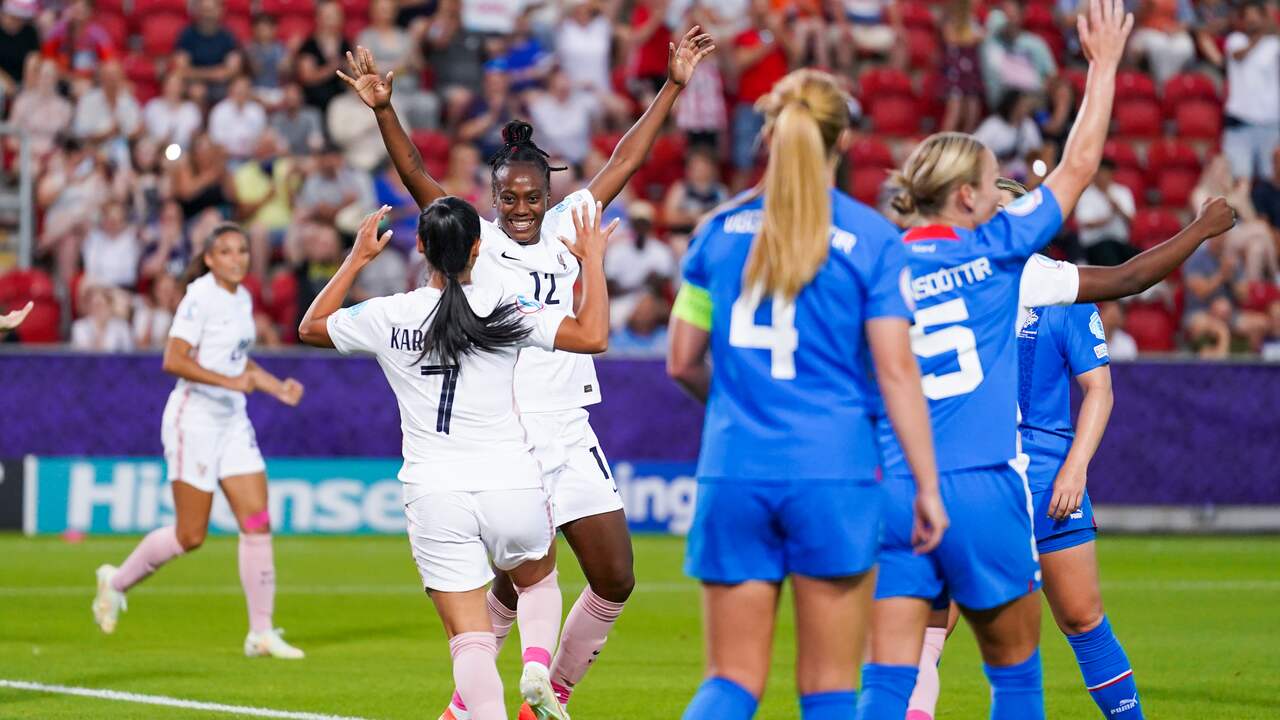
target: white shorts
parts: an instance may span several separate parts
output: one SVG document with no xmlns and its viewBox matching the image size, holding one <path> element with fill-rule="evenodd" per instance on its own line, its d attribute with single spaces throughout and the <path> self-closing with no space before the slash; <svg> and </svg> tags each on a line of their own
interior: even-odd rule
<svg viewBox="0 0 1280 720">
<path fill-rule="evenodd" d="M 414 559 L 425 589 L 449 592 L 463 592 L 483 587 L 493 579 L 492 566 L 509 571 L 526 562 L 547 556 L 555 532 L 547 493 L 540 488 L 513 490 L 496 490 L 476 492 L 448 491 L 424 495 L 406 504 L 407 530 Z"/>
<path fill-rule="evenodd" d="M 544 483 L 550 488 L 556 528 L 578 519 L 623 509 L 623 504 L 606 457 L 590 424 L 588 410 L 581 408 L 554 412 L 522 413 L 520 418 L 535 457 L 541 465 Z"/>
<path fill-rule="evenodd" d="M 224 478 L 261 472 L 265 471 L 265 464 L 257 444 L 253 427 L 247 415 L 242 413 L 227 417 L 209 414 L 197 406 L 196 402 L 177 393 L 166 406 L 162 422 L 162 440 L 169 481 L 180 480 L 204 492 L 214 493 L 219 481 Z"/>
</svg>

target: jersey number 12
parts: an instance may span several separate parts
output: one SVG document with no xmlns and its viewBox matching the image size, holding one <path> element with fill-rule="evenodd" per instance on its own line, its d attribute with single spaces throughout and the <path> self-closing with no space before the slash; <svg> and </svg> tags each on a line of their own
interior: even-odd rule
<svg viewBox="0 0 1280 720">
<path fill-rule="evenodd" d="M 976 337 L 970 328 L 953 324 L 969 319 L 969 313 L 963 299 L 958 298 L 953 300 L 915 311 L 915 323 L 910 330 L 912 351 L 921 358 L 930 358 L 949 352 L 956 352 L 959 370 L 944 374 L 931 373 L 922 377 L 923 394 L 929 399 L 939 400 L 969 393 L 976 389 L 985 377 L 977 349 Z M 925 332 L 931 326 L 952 324 L 945 328 L 931 332 Z"/>
<path fill-rule="evenodd" d="M 796 311 L 794 301 L 779 293 L 774 295 L 772 305 L 772 322 L 769 326 L 755 324 L 755 316 L 763 299 L 763 286 L 757 285 L 751 292 L 739 296 L 732 307 L 729 342 L 732 347 L 748 349 L 767 349 L 771 351 L 771 375 L 774 379 L 789 380 L 796 378 L 794 355 L 798 347 L 798 334 L 794 324 Z"/>
</svg>

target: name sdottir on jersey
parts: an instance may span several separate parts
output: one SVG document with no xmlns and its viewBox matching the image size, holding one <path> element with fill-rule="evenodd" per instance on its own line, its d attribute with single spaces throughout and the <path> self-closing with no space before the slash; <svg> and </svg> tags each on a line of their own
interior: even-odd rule
<svg viewBox="0 0 1280 720">
<path fill-rule="evenodd" d="M 991 262 L 984 256 L 962 264 L 942 269 L 913 279 L 911 285 L 915 300 L 919 301 L 984 281 L 992 276 Z"/>
</svg>

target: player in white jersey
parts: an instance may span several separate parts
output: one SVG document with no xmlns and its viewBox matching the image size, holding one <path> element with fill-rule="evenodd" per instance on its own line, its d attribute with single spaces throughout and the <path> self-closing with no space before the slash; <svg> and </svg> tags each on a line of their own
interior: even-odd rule
<svg viewBox="0 0 1280 720">
<path fill-rule="evenodd" d="M 247 356 L 256 336 L 250 293 L 240 284 L 249 269 L 248 238 L 239 226 L 223 223 L 210 232 L 187 277 L 193 277 L 176 312 L 164 353 L 163 370 L 179 378 L 164 410 L 161 428 L 168 477 L 173 495 L 176 523 L 151 531 L 119 567 L 104 565 L 97 569 L 98 594 L 91 608 L 102 631 L 114 632 L 120 610 L 126 609 L 124 593 L 173 558 L 199 548 L 205 539 L 215 491 L 220 484 L 239 525 L 239 573 L 247 601 L 250 629 L 244 643 L 245 655 L 300 659 L 304 652 L 286 643 L 272 624 L 275 578 L 265 465 L 245 408 L 246 394 L 260 389 L 292 407 L 299 404 L 304 387 L 294 379 L 279 380 Z"/>
<path fill-rule="evenodd" d="M 518 620 L 525 664 L 519 689 L 535 717 L 568 720 L 551 686 L 550 667 L 559 627 L 562 602 L 551 548 L 554 537 L 550 495 L 511 400 L 518 355 L 533 348 L 584 353 L 603 352 L 608 342 L 608 303 L 603 268 L 604 249 L 616 222 L 601 230 L 600 209 L 578 208 L 573 219 L 576 242 L 565 245 L 584 266 L 583 303 L 576 318 L 522 292 L 510 293 L 498 285 L 472 284 L 472 270 L 480 253 L 481 222 L 474 208 L 458 197 L 435 200 L 419 217 L 418 246 L 431 270 L 427 285 L 412 292 L 372 299 L 348 309 L 339 309 L 360 270 L 388 244 L 392 232 L 377 236 L 377 225 L 390 209 L 387 205 L 365 219 L 350 255 L 304 315 L 298 335 L 307 344 L 374 355 L 396 396 L 401 418 L 404 463 L 400 469 L 411 549 L 423 582 L 449 635 L 456 689 L 476 720 L 506 720 L 496 661 L 498 649 L 486 602 L 486 586 L 494 576 L 491 565 L 509 576 L 520 596 Z"/>
<path fill-rule="evenodd" d="M 553 494 L 555 522 L 579 560 L 588 584 L 568 614 L 552 673 L 558 695 L 564 702 L 595 660 L 634 586 L 633 556 L 625 515 L 605 454 L 589 424 L 587 407 L 600 401 L 600 389 L 591 358 L 531 349 L 523 354 L 516 370 L 515 389 L 520 416 Z M 570 207 L 608 205 L 640 167 L 698 63 L 715 49 L 711 38 L 695 26 L 669 49 L 669 78 L 646 112 L 618 144 L 608 162 L 585 188 L 552 207 L 549 157 L 532 140 L 533 127 L 520 121 L 509 123 L 503 132 L 504 146 L 491 161 L 493 200 L 497 223 L 482 222 L 482 254 L 474 272 L 477 284 L 500 283 L 571 314 L 576 310 L 573 288 L 579 272 L 578 264 L 556 237 L 567 234 Z M 425 207 L 446 193 L 426 171 L 420 155 L 401 126 L 390 103 L 393 75 L 380 76 L 370 51 L 360 47 L 350 58 L 352 77 L 339 73 L 376 115 L 382 137 L 397 170 L 417 205 Z M 510 583 L 499 577 L 488 600 L 493 623 L 501 643 L 516 616 L 516 597 Z M 468 720 L 466 709 L 454 701 L 442 716 L 442 720 Z"/>
</svg>

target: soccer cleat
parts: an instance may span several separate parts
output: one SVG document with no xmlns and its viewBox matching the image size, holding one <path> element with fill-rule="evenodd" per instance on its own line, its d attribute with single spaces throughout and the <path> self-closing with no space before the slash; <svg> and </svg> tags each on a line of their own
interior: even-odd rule
<svg viewBox="0 0 1280 720">
<path fill-rule="evenodd" d="M 517 720 L 537 720 L 537 717 L 527 703 L 522 703 L 519 712 Z"/>
<path fill-rule="evenodd" d="M 244 652 L 247 657 L 272 657 L 280 659 L 301 659 L 306 656 L 303 651 L 288 644 L 282 637 L 284 631 L 278 628 L 259 633 L 250 631 L 244 642 Z"/>
<path fill-rule="evenodd" d="M 437 720 L 470 720 L 470 713 L 456 708 L 451 702 Z"/>
<path fill-rule="evenodd" d="M 97 584 L 97 593 L 92 606 L 95 621 L 104 633 L 109 634 L 114 632 L 120 611 L 127 610 L 127 603 L 125 595 L 111 587 L 110 582 L 114 575 L 118 570 L 115 566 L 104 564 L 99 567 L 96 572 Z"/>
<path fill-rule="evenodd" d="M 558 700 L 551 685 L 548 668 L 540 663 L 530 662 L 525 664 L 520 681 L 520 691 L 526 705 L 536 720 L 570 720 L 568 714 Z M 521 717 L 526 717 L 522 706 Z"/>
</svg>

